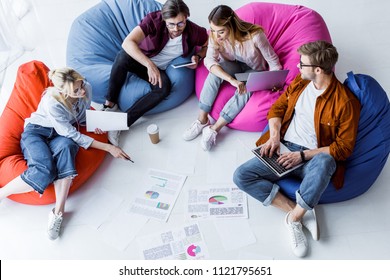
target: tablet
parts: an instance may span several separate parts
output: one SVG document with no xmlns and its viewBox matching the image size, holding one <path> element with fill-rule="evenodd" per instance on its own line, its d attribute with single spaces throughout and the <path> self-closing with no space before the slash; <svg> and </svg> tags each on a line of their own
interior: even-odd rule
<svg viewBox="0 0 390 280">
<path fill-rule="evenodd" d="M 188 66 L 195 65 L 196 63 L 191 61 L 188 61 L 184 62 L 170 65 L 174 68 L 179 68 Z"/>
</svg>

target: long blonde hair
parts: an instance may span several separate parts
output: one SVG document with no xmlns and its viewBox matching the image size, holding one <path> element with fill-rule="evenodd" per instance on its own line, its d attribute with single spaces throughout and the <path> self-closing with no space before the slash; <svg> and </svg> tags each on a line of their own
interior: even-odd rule
<svg viewBox="0 0 390 280">
<path fill-rule="evenodd" d="M 236 41 L 242 42 L 252 37 L 252 35 L 258 32 L 264 32 L 264 30 L 261 26 L 257 25 L 241 20 L 233 10 L 229 6 L 223 5 L 219 5 L 213 9 L 210 13 L 208 17 L 209 23 L 212 23 L 217 26 L 223 26 L 229 29 L 229 41 L 233 43 Z M 213 34 L 212 38 L 216 44 L 218 44 Z"/>
<path fill-rule="evenodd" d="M 53 97 L 64 105 L 69 109 L 73 108 L 71 102 L 73 98 L 69 95 L 74 91 L 74 82 L 84 80 L 84 77 L 72 68 L 65 67 L 61 68 L 55 69 L 49 71 L 48 76 L 53 83 L 53 87 L 48 87 L 47 92 L 51 93 Z"/>
</svg>

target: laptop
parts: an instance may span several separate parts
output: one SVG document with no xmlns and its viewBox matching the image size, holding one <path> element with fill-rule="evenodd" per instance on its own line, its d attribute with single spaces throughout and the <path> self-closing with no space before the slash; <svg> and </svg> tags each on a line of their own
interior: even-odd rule
<svg viewBox="0 0 390 280">
<path fill-rule="evenodd" d="M 292 171 L 300 167 L 304 164 L 303 162 L 297 165 L 292 168 L 288 169 L 285 168 L 277 162 L 277 160 L 279 156 L 275 152 L 272 157 L 264 156 L 263 158 L 260 154 L 260 150 L 262 146 L 259 146 L 252 150 L 252 151 L 260 161 L 261 161 L 271 169 L 277 176 L 281 177 L 286 175 Z M 285 153 L 291 151 L 282 143 L 280 143 L 280 154 Z"/>
<path fill-rule="evenodd" d="M 235 76 L 238 81 L 246 82 L 247 91 L 251 92 L 261 90 L 270 90 L 274 88 L 283 88 L 289 70 L 277 70 L 273 71 L 268 71 L 252 72 L 236 73 Z"/>
</svg>

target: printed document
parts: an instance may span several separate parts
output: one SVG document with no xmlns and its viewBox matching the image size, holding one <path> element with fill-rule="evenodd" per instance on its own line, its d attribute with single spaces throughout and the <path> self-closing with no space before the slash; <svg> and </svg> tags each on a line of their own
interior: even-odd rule
<svg viewBox="0 0 390 280">
<path fill-rule="evenodd" d="M 235 186 L 208 186 L 210 187 L 191 189 L 188 192 L 188 216 L 191 220 L 198 219 L 244 218 L 248 218 L 247 194 L 245 193 Z"/>
<path fill-rule="evenodd" d="M 143 186 L 140 186 L 140 191 L 131 205 L 129 210 L 130 212 L 142 215 L 162 221 L 167 221 L 176 200 L 183 186 L 187 176 L 154 169 L 149 169 L 146 176 Z"/>
<path fill-rule="evenodd" d="M 198 223 L 193 224 L 189 224 L 182 227 L 153 234 L 139 238 L 138 242 L 142 256 L 146 260 L 168 259 L 187 260 L 209 259 L 209 254 Z"/>
</svg>

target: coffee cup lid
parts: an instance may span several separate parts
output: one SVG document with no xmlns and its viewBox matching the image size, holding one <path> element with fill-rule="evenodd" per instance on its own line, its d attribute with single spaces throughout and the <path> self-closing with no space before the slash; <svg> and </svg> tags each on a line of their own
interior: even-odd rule
<svg viewBox="0 0 390 280">
<path fill-rule="evenodd" d="M 156 124 L 152 124 L 147 127 L 147 131 L 149 134 L 153 134 L 158 132 L 159 130 L 158 126 Z"/>
</svg>

